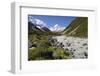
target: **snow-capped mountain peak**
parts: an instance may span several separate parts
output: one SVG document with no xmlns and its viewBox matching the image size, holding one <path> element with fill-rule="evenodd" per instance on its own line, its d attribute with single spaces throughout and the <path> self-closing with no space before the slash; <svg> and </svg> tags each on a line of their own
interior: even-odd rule
<svg viewBox="0 0 100 76">
<path fill-rule="evenodd" d="M 34 18 L 36 19 L 31 19 L 31 17 L 29 21 L 32 22 L 32 23 L 38 25 L 36 26 L 45 27 L 46 25 L 46 23 L 39 19 Z"/>
<path fill-rule="evenodd" d="M 64 27 L 59 26 L 61 25 L 56 24 L 52 27 L 50 27 L 50 30 L 53 31 L 58 32 L 59 30 L 59 32 L 64 30 L 66 28 Z"/>
<path fill-rule="evenodd" d="M 43 31 L 51 31 L 47 28 L 47 24 L 43 21 L 39 19 L 30 17 L 29 19 L 29 23 L 30 22 L 33 24 L 39 29 Z"/>
<path fill-rule="evenodd" d="M 39 19 L 34 19 L 34 20 L 38 26 L 39 25 L 41 27 L 46 27 L 46 23 Z"/>
</svg>

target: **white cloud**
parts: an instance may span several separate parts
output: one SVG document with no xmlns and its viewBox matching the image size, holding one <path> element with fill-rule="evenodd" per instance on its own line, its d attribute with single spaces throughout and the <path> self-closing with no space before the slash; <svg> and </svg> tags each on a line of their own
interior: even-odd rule
<svg viewBox="0 0 100 76">
<path fill-rule="evenodd" d="M 42 26 L 40 27 L 45 26 L 46 26 L 46 23 L 39 19 L 34 19 L 34 20 L 36 24 Z"/>
<path fill-rule="evenodd" d="M 29 16 L 29 21 L 33 23 L 34 24 L 36 24 L 38 28 L 45 27 L 47 27 L 47 24 L 43 21 L 39 19 L 35 18 L 31 16 Z M 56 31 L 55 32 L 61 31 L 65 29 L 66 28 L 58 25 L 60 24 L 56 24 L 52 27 L 50 27 L 51 32 L 52 31 Z"/>
<path fill-rule="evenodd" d="M 41 19 L 34 18 L 31 16 L 29 16 L 29 21 L 33 23 L 33 24 L 40 25 L 38 26 L 43 27 L 47 25 L 44 21 L 40 20 Z"/>
<path fill-rule="evenodd" d="M 52 27 L 50 27 L 50 30 L 52 31 L 59 32 L 57 31 L 62 31 L 66 28 L 64 27 L 62 27 L 57 24 L 56 24 Z"/>
</svg>

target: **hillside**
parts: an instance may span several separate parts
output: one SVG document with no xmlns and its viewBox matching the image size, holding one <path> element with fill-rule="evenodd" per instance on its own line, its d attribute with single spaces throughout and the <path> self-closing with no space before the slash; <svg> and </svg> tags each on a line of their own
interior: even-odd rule
<svg viewBox="0 0 100 76">
<path fill-rule="evenodd" d="M 76 19 L 72 21 L 68 27 L 66 28 L 65 29 L 65 30 L 61 33 L 66 34 L 70 36 L 83 37 L 88 37 L 88 18 L 86 17 L 76 17 Z"/>
<path fill-rule="evenodd" d="M 44 35 L 49 33 L 50 32 L 51 32 L 48 28 L 44 27 L 38 27 L 40 26 L 32 23 L 33 22 L 28 22 L 28 32 L 29 36 L 31 34 L 35 35 L 34 34 L 40 35 Z"/>
<path fill-rule="evenodd" d="M 35 26 L 35 25 L 30 22 L 28 22 L 28 34 L 39 34 L 37 35 L 42 34 L 42 31 Z"/>
</svg>

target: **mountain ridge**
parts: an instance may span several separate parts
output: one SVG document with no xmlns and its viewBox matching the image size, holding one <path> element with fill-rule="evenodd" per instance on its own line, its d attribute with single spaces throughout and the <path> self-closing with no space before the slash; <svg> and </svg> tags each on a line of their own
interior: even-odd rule
<svg viewBox="0 0 100 76">
<path fill-rule="evenodd" d="M 31 22 L 28 22 L 28 33 L 31 34 L 31 33 L 36 34 L 42 34 L 47 32 L 51 32 L 50 31 L 47 27 L 39 27 L 39 25 L 37 25 Z"/>
<path fill-rule="evenodd" d="M 62 34 L 65 34 L 71 36 L 83 37 L 87 37 L 88 35 L 87 31 L 88 33 L 88 18 L 86 17 L 76 17 L 75 20 L 72 21 L 69 25 L 69 26 L 65 28 L 62 32 Z"/>
</svg>

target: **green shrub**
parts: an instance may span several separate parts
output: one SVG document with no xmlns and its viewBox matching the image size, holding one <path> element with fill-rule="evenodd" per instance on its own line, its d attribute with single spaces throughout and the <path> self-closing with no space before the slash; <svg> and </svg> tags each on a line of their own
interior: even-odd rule
<svg viewBox="0 0 100 76">
<path fill-rule="evenodd" d="M 48 59 L 53 59 L 53 55 L 52 57 L 53 51 L 52 50 L 48 50 L 48 48 L 41 47 L 37 47 L 39 48 L 36 48 L 29 50 L 28 55 L 28 60 L 35 60 Z"/>
<path fill-rule="evenodd" d="M 53 56 L 55 59 L 67 59 L 68 58 L 70 54 L 69 53 L 64 51 L 64 49 L 60 48 L 58 48 L 54 51 Z"/>
<path fill-rule="evenodd" d="M 60 48 L 50 47 L 46 48 L 42 47 L 37 47 L 39 48 L 30 49 L 28 53 L 28 60 L 46 60 L 50 59 L 48 60 L 53 59 L 66 59 L 71 58 L 71 54 L 68 52 L 64 51 L 64 49 Z"/>
</svg>

